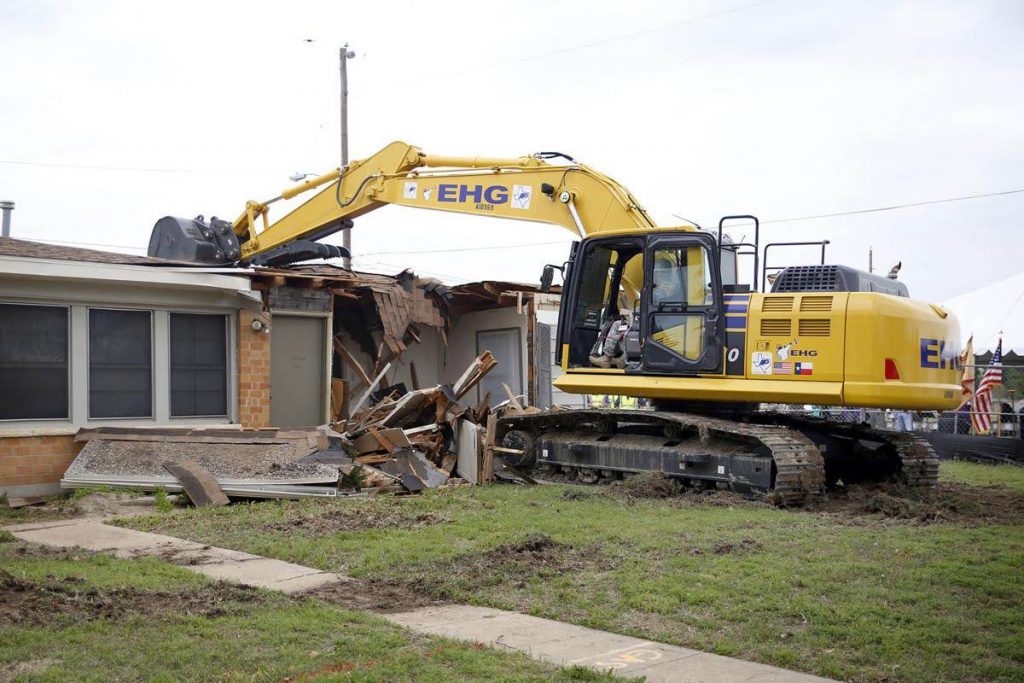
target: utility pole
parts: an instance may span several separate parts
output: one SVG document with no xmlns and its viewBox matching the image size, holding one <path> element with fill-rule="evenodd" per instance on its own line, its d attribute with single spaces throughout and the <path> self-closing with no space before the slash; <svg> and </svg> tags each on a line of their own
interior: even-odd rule
<svg viewBox="0 0 1024 683">
<path fill-rule="evenodd" d="M 356 57 L 355 51 L 349 51 L 349 45 L 346 43 L 339 51 L 340 75 L 340 130 L 341 152 L 341 169 L 344 170 L 348 163 L 348 94 L 347 61 Z M 343 229 L 342 234 L 343 247 L 351 254 L 351 229 Z M 351 269 L 351 257 L 344 257 L 344 268 Z"/>
<path fill-rule="evenodd" d="M 2 228 L 0 228 L 0 234 L 4 237 L 9 237 L 10 235 L 11 214 L 15 206 L 14 201 L 0 201 L 0 211 L 2 211 Z"/>
<path fill-rule="evenodd" d="M 873 273 L 873 248 L 869 245 L 869 264 L 868 262 L 869 273 Z"/>
</svg>

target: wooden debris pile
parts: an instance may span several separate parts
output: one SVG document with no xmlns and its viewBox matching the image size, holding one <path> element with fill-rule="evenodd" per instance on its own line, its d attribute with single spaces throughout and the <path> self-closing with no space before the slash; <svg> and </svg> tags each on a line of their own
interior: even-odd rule
<svg viewBox="0 0 1024 683">
<path fill-rule="evenodd" d="M 389 369 L 389 364 L 382 368 L 353 406 L 353 418 L 331 425 L 340 435 L 343 448 L 355 465 L 378 486 L 387 482 L 409 492 L 450 484 L 479 483 L 489 480 L 481 476 L 483 470 L 477 462 L 483 452 L 483 429 L 473 436 L 465 436 L 466 424 L 477 426 L 487 423 L 489 395 L 474 406 L 466 407 L 459 402 L 498 364 L 492 354 L 486 351 L 475 359 L 455 383 L 403 392 L 391 391 L 371 405 L 365 405 Z"/>
</svg>

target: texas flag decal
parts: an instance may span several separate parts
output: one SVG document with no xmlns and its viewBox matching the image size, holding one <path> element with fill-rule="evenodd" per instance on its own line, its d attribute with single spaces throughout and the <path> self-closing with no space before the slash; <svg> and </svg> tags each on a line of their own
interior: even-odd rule
<svg viewBox="0 0 1024 683">
<path fill-rule="evenodd" d="M 797 375 L 813 375 L 813 362 L 796 362 L 794 368 L 794 373 Z"/>
</svg>

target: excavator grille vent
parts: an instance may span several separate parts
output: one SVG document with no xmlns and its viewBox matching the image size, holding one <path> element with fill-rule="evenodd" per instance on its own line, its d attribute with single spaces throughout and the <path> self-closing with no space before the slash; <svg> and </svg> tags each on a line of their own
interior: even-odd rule
<svg viewBox="0 0 1024 683">
<path fill-rule="evenodd" d="M 830 319 L 800 319 L 798 325 L 798 335 L 802 337 L 827 337 L 831 335 L 830 323 Z"/>
<path fill-rule="evenodd" d="M 833 298 L 832 296 L 803 296 L 801 298 L 799 311 L 804 312 L 827 312 L 831 311 Z"/>
<path fill-rule="evenodd" d="M 762 319 L 760 326 L 760 334 L 763 336 L 790 336 L 792 329 L 791 319 Z"/>
<path fill-rule="evenodd" d="M 819 265 L 817 266 L 798 266 L 786 268 L 779 276 L 773 288 L 774 292 L 840 291 L 845 290 L 840 279 L 838 267 L 830 265 Z"/>
<path fill-rule="evenodd" d="M 771 296 L 763 299 L 761 309 L 765 312 L 788 312 L 792 311 L 794 302 L 794 297 L 788 296 Z"/>
</svg>

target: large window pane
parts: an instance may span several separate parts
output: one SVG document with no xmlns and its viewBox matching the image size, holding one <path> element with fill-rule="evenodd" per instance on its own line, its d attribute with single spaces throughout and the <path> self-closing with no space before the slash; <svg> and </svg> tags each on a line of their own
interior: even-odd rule
<svg viewBox="0 0 1024 683">
<path fill-rule="evenodd" d="M 68 418 L 68 344 L 69 327 L 68 308 L 11 304 L 0 304 L 0 419 L 21 419 Z"/>
<path fill-rule="evenodd" d="M 222 416 L 227 414 L 227 351 L 226 320 L 224 315 L 204 315 L 172 313 L 170 317 L 170 356 L 171 416 Z"/>
<path fill-rule="evenodd" d="M 151 314 L 147 311 L 135 311 L 90 309 L 89 314 L 89 401 L 91 418 L 137 417 L 152 417 L 152 365 Z"/>
</svg>

